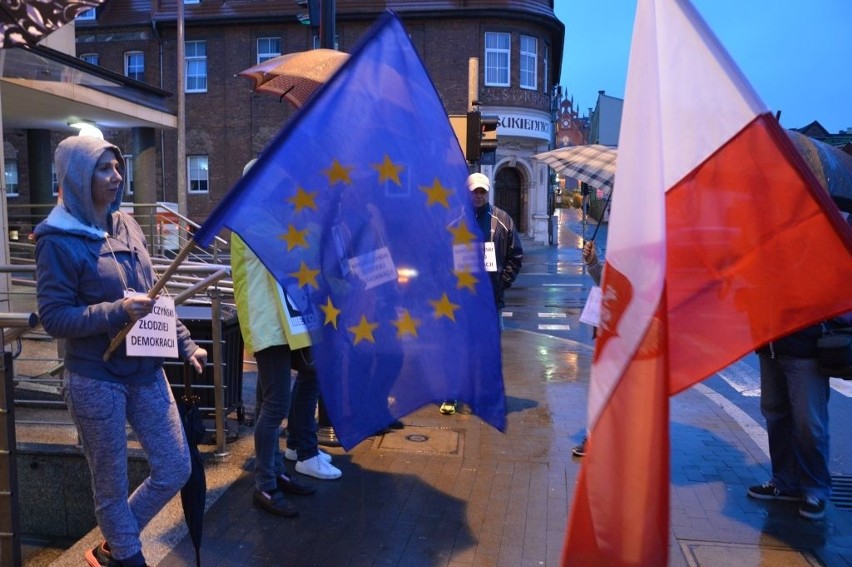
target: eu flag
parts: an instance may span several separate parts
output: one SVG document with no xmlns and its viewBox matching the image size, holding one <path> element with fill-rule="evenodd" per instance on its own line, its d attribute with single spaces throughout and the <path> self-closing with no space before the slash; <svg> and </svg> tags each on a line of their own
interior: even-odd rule
<svg viewBox="0 0 852 567">
<path fill-rule="evenodd" d="M 498 319 L 488 276 L 483 267 L 482 240 L 475 222 L 466 185 L 467 166 L 438 94 L 399 19 L 389 11 L 369 30 L 341 69 L 318 91 L 265 150 L 259 160 L 235 186 L 195 235 L 195 241 L 203 246 L 225 226 L 240 235 L 273 274 L 312 326 L 312 347 L 323 399 L 338 438 L 347 449 L 425 404 L 457 399 L 468 404 L 477 416 L 501 431 L 505 428 L 505 407 Z"/>
</svg>

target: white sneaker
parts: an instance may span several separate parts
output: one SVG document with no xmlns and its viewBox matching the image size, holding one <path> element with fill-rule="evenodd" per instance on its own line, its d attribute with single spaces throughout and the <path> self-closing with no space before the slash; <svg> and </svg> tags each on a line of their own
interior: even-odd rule
<svg viewBox="0 0 852 567">
<path fill-rule="evenodd" d="M 298 461 L 297 451 L 288 447 L 285 449 L 284 456 L 287 460 L 294 461 Z M 325 462 L 330 463 L 332 462 L 332 456 L 321 449 L 318 449 L 318 454 Z"/>
<path fill-rule="evenodd" d="M 319 479 L 328 480 L 338 479 L 342 476 L 342 472 L 330 463 L 322 459 L 320 455 L 316 455 L 310 459 L 303 461 L 296 461 L 295 470 L 299 473 Z"/>
</svg>

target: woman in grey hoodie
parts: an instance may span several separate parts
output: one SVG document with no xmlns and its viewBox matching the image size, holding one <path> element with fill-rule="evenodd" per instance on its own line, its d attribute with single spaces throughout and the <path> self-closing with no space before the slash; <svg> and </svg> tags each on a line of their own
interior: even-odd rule
<svg viewBox="0 0 852 567">
<path fill-rule="evenodd" d="M 155 276 L 142 231 L 133 218 L 119 210 L 123 194 L 124 159 L 118 147 L 92 136 L 75 136 L 61 141 L 54 155 L 61 198 L 48 217 L 35 228 L 38 312 L 45 330 L 54 337 L 65 339 L 63 393 L 71 415 L 77 427 L 92 476 L 96 519 L 106 541 L 86 553 L 88 565 L 145 566 L 139 533 L 186 482 L 191 469 L 188 446 L 171 390 L 162 369 L 163 359 L 154 357 L 129 357 L 121 347 L 106 362 L 102 358 L 112 338 L 129 322 L 134 322 L 150 313 L 154 302 L 144 294 L 153 287 Z M 128 498 L 126 422 L 130 424 L 148 458 L 151 474 Z M 178 351 L 201 373 L 208 353 L 192 341 L 186 328 L 176 320 Z"/>
</svg>

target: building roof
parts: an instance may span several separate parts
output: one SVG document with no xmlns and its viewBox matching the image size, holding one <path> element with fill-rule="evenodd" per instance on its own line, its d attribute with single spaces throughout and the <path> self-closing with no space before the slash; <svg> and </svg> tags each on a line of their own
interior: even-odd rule
<svg viewBox="0 0 852 567">
<path fill-rule="evenodd" d="M 58 51 L 43 46 L 25 46 L 4 50 L 5 59 L 0 80 L 0 95 L 2 99 L 3 127 L 9 129 L 41 129 L 74 132 L 67 122 L 74 120 L 86 120 L 94 122 L 101 128 L 126 128 L 137 127 L 176 128 L 176 115 L 169 108 L 169 93 L 109 71 Z"/>
<path fill-rule="evenodd" d="M 383 11 L 392 10 L 402 18 L 453 19 L 511 18 L 517 21 L 529 21 L 550 29 L 553 48 L 552 85 L 560 83 L 565 26 L 553 13 L 553 0 L 337 0 L 336 5 L 336 22 L 373 20 Z M 306 13 L 307 9 L 290 0 L 230 0 L 226 2 L 201 1 L 197 4 L 184 4 L 184 26 L 250 23 L 298 23 L 298 15 Z M 96 22 L 80 21 L 76 23 L 78 34 L 111 26 L 140 26 L 165 27 L 174 26 L 177 19 L 177 2 L 173 0 L 111 0 L 98 8 Z"/>
</svg>

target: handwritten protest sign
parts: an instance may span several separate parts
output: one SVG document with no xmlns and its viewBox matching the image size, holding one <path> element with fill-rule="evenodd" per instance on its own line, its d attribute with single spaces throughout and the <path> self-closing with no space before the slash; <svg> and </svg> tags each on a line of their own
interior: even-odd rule
<svg viewBox="0 0 852 567">
<path fill-rule="evenodd" d="M 127 356 L 144 356 L 170 358 L 178 358 L 178 352 L 176 340 L 176 313 L 174 301 L 171 297 L 160 296 L 156 301 L 150 314 L 136 322 L 126 337 Z"/>
</svg>

